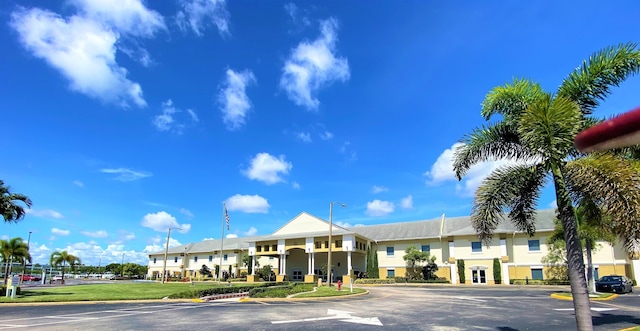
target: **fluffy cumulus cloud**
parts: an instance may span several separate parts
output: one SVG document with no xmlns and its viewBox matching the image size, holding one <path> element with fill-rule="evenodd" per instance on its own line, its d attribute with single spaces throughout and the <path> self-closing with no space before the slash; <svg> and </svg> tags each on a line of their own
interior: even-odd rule
<svg viewBox="0 0 640 331">
<path fill-rule="evenodd" d="M 175 217 L 165 211 L 161 211 L 156 213 L 150 213 L 145 215 L 142 220 L 141 225 L 159 232 L 167 232 L 169 228 L 177 230 L 178 232 L 185 233 L 189 232 L 192 224 L 180 224 Z"/>
<path fill-rule="evenodd" d="M 108 237 L 108 233 L 106 231 L 102 230 L 97 230 L 99 231 L 81 231 L 82 234 L 89 237 L 98 238 L 104 238 Z"/>
<path fill-rule="evenodd" d="M 372 188 L 372 193 L 375 194 L 388 191 L 388 188 L 384 186 L 380 186 L 374 185 Z"/>
<path fill-rule="evenodd" d="M 309 132 L 298 132 L 297 134 L 296 132 L 296 137 L 300 140 L 305 143 L 310 143 L 313 141 Z"/>
<path fill-rule="evenodd" d="M 258 231 L 257 228 L 253 227 L 250 227 L 249 230 L 245 231 L 243 234 L 247 236 L 254 236 L 256 235 Z"/>
<path fill-rule="evenodd" d="M 320 103 L 316 96 L 317 92 L 322 88 L 331 84 L 336 81 L 347 81 L 350 77 L 350 71 L 347 59 L 338 55 L 336 50 L 338 23 L 336 19 L 331 18 L 321 22 L 320 35 L 316 40 L 310 42 L 304 41 L 299 44 L 292 50 L 283 67 L 280 82 L 280 86 L 286 93 L 289 99 L 297 105 L 302 106 L 309 110 L 316 110 Z"/>
<path fill-rule="evenodd" d="M 26 209 L 25 212 L 29 215 L 42 218 L 47 218 L 60 219 L 64 218 L 64 215 L 54 210 L 48 209 L 39 210 L 35 209 Z"/>
<path fill-rule="evenodd" d="M 67 236 L 71 233 L 70 232 L 69 230 L 65 230 L 57 228 L 56 229 L 55 227 L 51 229 L 51 233 L 55 235 L 63 236 Z"/>
<path fill-rule="evenodd" d="M 332 139 L 334 135 L 330 132 L 325 130 L 326 131 L 321 132 L 319 135 L 322 140 L 328 140 Z"/>
<path fill-rule="evenodd" d="M 477 188 L 481 185 L 482 181 L 496 169 L 502 166 L 516 164 L 516 162 L 507 160 L 501 160 L 497 161 L 487 161 L 478 163 L 471 167 L 460 183 L 456 184 L 456 190 L 459 195 L 468 197 L 473 196 Z M 462 145 L 461 143 L 455 143 L 452 147 L 445 150 L 440 154 L 436 161 L 431 167 L 431 169 L 424 174 L 427 178 L 426 184 L 430 186 L 439 185 L 448 181 L 458 181 L 453 170 L 453 159 L 456 148 Z"/>
<path fill-rule="evenodd" d="M 166 246 L 166 235 L 161 237 L 153 237 L 149 243 L 145 247 L 142 252 L 147 254 L 150 253 L 154 253 L 164 251 Z M 180 241 L 172 237 L 171 237 L 169 241 L 169 247 L 174 247 L 182 245 Z M 148 254 L 147 259 L 145 265 L 148 263 Z"/>
<path fill-rule="evenodd" d="M 250 70 L 246 70 L 238 72 L 231 69 L 227 69 L 225 78 L 222 84 L 222 87 L 218 95 L 218 100 L 223 120 L 228 130 L 236 130 L 243 126 L 246 122 L 246 118 L 251 107 L 251 102 L 246 93 L 247 87 L 256 83 L 256 78 Z"/>
<path fill-rule="evenodd" d="M 202 36 L 207 27 L 211 24 L 215 25 L 221 35 L 229 35 L 229 13 L 226 9 L 225 4 L 225 0 L 179 0 L 181 9 L 176 16 L 176 24 L 184 31 L 190 30 L 198 36 Z"/>
<path fill-rule="evenodd" d="M 391 202 L 376 199 L 372 201 L 367 203 L 367 207 L 366 214 L 370 216 L 374 216 L 374 217 L 387 215 L 391 213 L 395 210 L 395 205 Z"/>
<path fill-rule="evenodd" d="M 266 199 L 258 195 L 243 195 L 237 194 L 225 200 L 225 203 L 228 211 L 240 211 L 246 213 L 268 213 L 270 205 Z"/>
<path fill-rule="evenodd" d="M 151 38 L 159 31 L 166 29 L 163 17 L 158 13 L 149 9 L 139 0 L 122 0 L 116 6 L 105 0 L 71 0 L 72 7 L 76 10 L 75 14 L 65 17 L 51 11 L 38 8 L 29 8 L 19 7 L 11 14 L 10 25 L 18 34 L 20 42 L 32 55 L 45 61 L 52 67 L 59 71 L 69 82 L 72 90 L 106 102 L 118 104 L 123 107 L 128 107 L 132 104 L 141 107 L 147 106 L 141 86 L 128 78 L 128 70 L 116 62 L 116 54 L 120 47 L 124 50 L 136 49 L 136 54 L 150 55 L 139 45 L 138 38 Z"/>
<path fill-rule="evenodd" d="M 175 107 L 172 100 L 169 99 L 161 103 L 161 113 L 153 118 L 152 123 L 157 130 L 162 131 L 174 132 L 180 134 L 182 133 L 187 124 L 192 124 L 199 121 L 197 114 L 191 109 L 182 110 Z"/>
<path fill-rule="evenodd" d="M 301 189 L 301 187 L 299 183 L 295 181 L 293 182 L 292 183 L 292 188 L 296 189 L 297 190 Z"/>
<path fill-rule="evenodd" d="M 355 227 L 364 226 L 364 224 L 357 224 L 353 225 L 349 223 L 345 222 L 337 221 L 338 222 L 334 222 L 334 224 L 344 228 L 348 228 Z"/>
<path fill-rule="evenodd" d="M 268 185 L 274 184 L 280 182 L 284 182 L 284 179 L 280 176 L 288 175 L 292 167 L 292 163 L 286 161 L 285 156 L 280 154 L 279 158 L 268 153 L 258 153 L 251 161 L 251 163 L 249 167 L 242 172 L 250 179 L 260 181 Z"/>
<path fill-rule="evenodd" d="M 103 168 L 99 172 L 116 175 L 115 179 L 124 182 L 133 181 L 144 178 L 152 176 L 151 172 L 133 170 L 126 168 Z"/>
<path fill-rule="evenodd" d="M 413 199 L 412 195 L 408 195 L 408 196 L 402 199 L 401 200 L 400 204 L 401 208 L 405 209 L 409 209 L 413 208 Z"/>
</svg>

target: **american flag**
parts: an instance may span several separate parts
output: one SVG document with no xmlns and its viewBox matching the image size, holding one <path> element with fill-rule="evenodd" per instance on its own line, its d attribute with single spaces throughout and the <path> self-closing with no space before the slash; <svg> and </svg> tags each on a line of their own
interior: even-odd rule
<svg viewBox="0 0 640 331">
<path fill-rule="evenodd" d="M 225 217 L 226 221 L 227 230 L 230 230 L 230 218 L 227 211 L 226 206 L 226 204 L 223 204 L 224 208 Z"/>
</svg>

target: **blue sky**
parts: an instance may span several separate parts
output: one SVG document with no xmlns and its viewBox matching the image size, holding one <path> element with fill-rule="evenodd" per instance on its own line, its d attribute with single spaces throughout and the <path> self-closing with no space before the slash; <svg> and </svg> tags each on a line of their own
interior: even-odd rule
<svg viewBox="0 0 640 331">
<path fill-rule="evenodd" d="M 348 207 L 334 210 L 334 221 L 343 225 L 373 224 L 436 218 L 444 212 L 450 217 L 470 214 L 473 190 L 498 163 L 490 162 L 476 166 L 460 183 L 453 176 L 450 160 L 454 143 L 481 123 L 480 104 L 489 89 L 521 76 L 536 80 L 553 91 L 571 70 L 598 48 L 640 39 L 637 17 L 640 7 L 637 1 L 526 2 L 340 1 L 222 1 L 218 0 L 116 1 L 96 0 L 32 1 L 7 0 L 0 3 L 0 42 L 3 46 L 0 68 L 2 115 L 0 177 L 16 191 L 31 196 L 35 206 L 19 224 L 0 224 L 0 238 L 24 237 L 32 230 L 31 245 L 35 262 L 46 263 L 52 251 L 66 250 L 79 256 L 85 264 L 119 263 L 124 252 L 126 261 L 146 264 L 148 253 L 164 249 L 167 227 L 182 227 L 172 232 L 171 246 L 221 236 L 222 202 L 227 202 L 233 236 L 264 235 L 274 231 L 303 210 L 328 219 L 330 200 L 346 203 Z M 623 84 L 595 113 L 606 117 L 638 107 L 639 78 L 632 78 Z M 538 207 L 547 209 L 555 203 L 552 192 L 546 189 Z"/>
</svg>

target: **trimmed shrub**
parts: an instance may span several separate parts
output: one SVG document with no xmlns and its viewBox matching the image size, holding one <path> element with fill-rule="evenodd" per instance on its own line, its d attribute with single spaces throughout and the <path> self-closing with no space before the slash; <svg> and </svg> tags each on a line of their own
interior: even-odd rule
<svg viewBox="0 0 640 331">
<path fill-rule="evenodd" d="M 459 280 L 459 281 L 461 284 L 465 284 L 466 280 L 465 273 L 465 263 L 463 259 L 460 259 L 456 261 L 457 265 L 457 269 Z"/>
<path fill-rule="evenodd" d="M 495 284 L 500 284 L 502 283 L 501 272 L 501 266 L 500 261 L 498 258 L 494 258 L 493 263 L 493 272 L 494 280 Z"/>
<path fill-rule="evenodd" d="M 231 278 L 226 280 L 229 282 L 246 282 L 246 278 Z"/>
<path fill-rule="evenodd" d="M 5 295 L 6 297 L 6 286 L 4 285 L 0 285 L 0 296 L 4 297 Z M 16 296 L 21 294 L 21 287 L 18 286 L 16 290 Z"/>
<path fill-rule="evenodd" d="M 380 279 L 374 278 L 360 278 L 355 281 L 355 284 L 392 284 L 396 283 L 395 279 L 391 278 Z M 401 281 L 404 282 L 404 279 Z"/>
<path fill-rule="evenodd" d="M 276 286 L 255 288 L 249 291 L 249 297 L 256 298 L 283 298 L 293 294 L 312 291 L 316 283 L 291 283 L 289 284 Z"/>
</svg>

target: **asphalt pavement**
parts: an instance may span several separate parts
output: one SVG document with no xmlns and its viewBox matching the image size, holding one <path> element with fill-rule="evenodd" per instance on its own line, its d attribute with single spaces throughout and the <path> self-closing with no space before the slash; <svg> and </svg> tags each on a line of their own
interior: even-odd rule
<svg viewBox="0 0 640 331">
<path fill-rule="evenodd" d="M 550 294 L 559 291 L 557 287 L 547 288 L 504 286 L 456 287 L 421 287 L 387 286 L 381 287 L 368 287 L 369 295 L 322 300 L 297 301 L 289 300 L 279 301 L 253 300 L 241 303 L 236 300 L 224 300 L 209 302 L 189 302 L 161 301 L 138 303 L 107 303 L 65 304 L 38 306 L 14 305 L 0 305 L 0 330 L 27 328 L 31 330 L 167 330 L 171 329 L 244 330 L 331 330 L 339 329 L 360 330 L 542 330 L 570 330 L 575 328 L 572 302 L 550 298 Z M 630 293 L 609 301 L 591 302 L 595 330 L 615 330 L 640 325 L 640 296 L 636 293 Z"/>
</svg>

